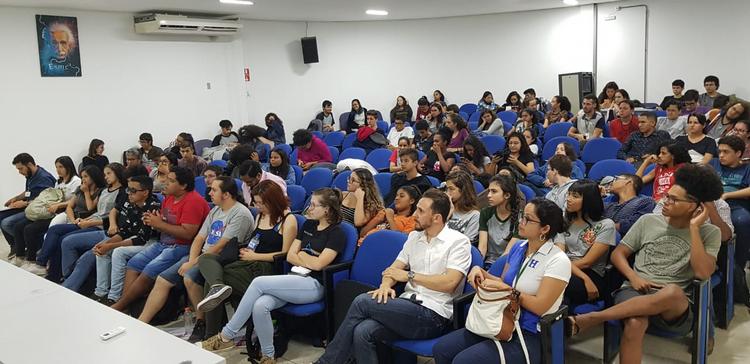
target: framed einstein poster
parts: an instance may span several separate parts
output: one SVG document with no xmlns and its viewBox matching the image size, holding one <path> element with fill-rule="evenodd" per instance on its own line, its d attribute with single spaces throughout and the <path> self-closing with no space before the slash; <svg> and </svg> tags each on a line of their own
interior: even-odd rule
<svg viewBox="0 0 750 364">
<path fill-rule="evenodd" d="M 77 24 L 77 18 L 73 17 L 52 16 L 46 15 L 36 15 L 36 22 L 40 68 L 42 77 L 82 77 L 82 72 L 80 54 L 80 47 Z"/>
</svg>

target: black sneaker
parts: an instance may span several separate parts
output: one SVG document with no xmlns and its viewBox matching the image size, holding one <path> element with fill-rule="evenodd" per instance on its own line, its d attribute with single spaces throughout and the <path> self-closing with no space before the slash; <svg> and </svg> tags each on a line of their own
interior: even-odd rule
<svg viewBox="0 0 750 364">
<path fill-rule="evenodd" d="M 94 293 L 93 293 L 88 297 L 91 299 L 97 302 L 102 303 L 106 298 L 106 296 L 99 296 Z"/>
<path fill-rule="evenodd" d="M 205 336 L 206 328 L 205 321 L 199 319 L 198 321 L 197 319 L 193 330 L 188 340 L 190 343 L 194 343 L 205 340 Z"/>
<path fill-rule="evenodd" d="M 211 286 L 210 290 L 202 301 L 197 304 L 197 310 L 201 312 L 208 312 L 213 310 L 217 307 L 226 299 L 231 295 L 232 291 L 232 287 L 227 285 L 221 284 L 218 284 Z"/>
<path fill-rule="evenodd" d="M 114 305 L 117 301 L 113 300 L 109 298 L 105 298 L 101 303 L 109 307 L 110 306 Z"/>
</svg>

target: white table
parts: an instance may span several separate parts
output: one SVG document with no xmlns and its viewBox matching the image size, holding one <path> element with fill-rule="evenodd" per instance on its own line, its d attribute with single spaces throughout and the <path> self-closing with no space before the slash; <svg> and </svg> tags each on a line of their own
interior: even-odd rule
<svg viewBox="0 0 750 364">
<path fill-rule="evenodd" d="M 0 261 L 0 363 L 11 364 L 62 363 L 79 364 L 92 363 L 223 364 L 225 359 L 151 326 L 14 266 L 4 261 Z M 100 335 L 119 326 L 126 327 L 126 332 L 107 341 L 101 341 Z"/>
</svg>

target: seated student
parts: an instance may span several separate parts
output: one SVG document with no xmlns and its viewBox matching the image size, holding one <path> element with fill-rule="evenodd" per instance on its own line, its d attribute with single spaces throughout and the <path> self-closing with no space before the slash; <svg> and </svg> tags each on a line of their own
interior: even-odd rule
<svg viewBox="0 0 750 364">
<path fill-rule="evenodd" d="M 683 107 L 681 111 L 681 115 L 688 115 L 693 113 L 706 114 L 710 110 L 712 106 L 699 106 L 699 94 L 697 90 L 691 89 L 686 91 L 683 97 Z"/>
<path fill-rule="evenodd" d="M 462 290 L 466 273 L 471 265 L 471 246 L 466 236 L 449 228 L 446 224 L 450 210 L 450 202 L 446 194 L 435 189 L 430 189 L 420 198 L 415 212 L 416 230 L 410 234 L 397 258 L 384 272 L 380 287 L 372 292 L 362 294 L 354 299 L 344 320 L 324 353 L 315 363 L 320 364 L 346 363 L 351 357 L 358 363 L 377 363 L 376 343 L 400 338 L 413 339 L 430 339 L 441 335 L 449 329 L 453 314 L 452 301 Z M 399 283 L 406 283 L 404 292 L 398 300 L 393 286 Z"/>
<path fill-rule="evenodd" d="M 418 187 L 414 185 L 405 185 L 397 189 L 393 204 L 393 208 L 385 208 L 385 215 L 388 229 L 408 234 L 415 230 L 416 219 L 413 215 L 416 209 L 416 205 L 423 194 Z"/>
<path fill-rule="evenodd" d="M 487 173 L 492 175 L 502 167 L 509 166 L 513 169 L 517 180 L 522 181 L 530 173 L 534 171 L 534 157 L 525 139 L 521 133 L 513 132 L 508 136 L 504 150 L 493 155 L 491 162 L 486 168 Z"/>
<path fill-rule="evenodd" d="M 284 180 L 287 186 L 290 185 L 296 184 L 296 173 L 290 164 L 289 157 L 283 149 L 275 148 L 271 150 L 269 157 L 269 163 L 262 164 L 263 170 L 279 177 Z"/>
<path fill-rule="evenodd" d="M 264 171 L 259 162 L 251 160 L 245 160 L 237 169 L 239 178 L 243 183 L 241 187 L 241 197 L 248 206 L 251 206 L 253 200 L 252 195 L 252 189 L 262 181 L 269 180 L 279 185 L 286 196 L 287 190 L 286 182 L 280 177 L 272 173 Z"/>
<path fill-rule="evenodd" d="M 122 163 L 127 170 L 132 171 L 138 171 L 139 173 L 144 169 L 142 156 L 138 148 L 132 148 L 123 152 L 123 157 Z M 148 175 L 149 171 L 146 168 L 146 174 Z"/>
<path fill-rule="evenodd" d="M 265 117 L 265 124 L 267 127 L 264 137 L 275 144 L 270 146 L 272 147 L 279 144 L 285 144 L 286 142 L 285 132 L 282 120 L 274 113 L 268 113 Z"/>
<path fill-rule="evenodd" d="M 479 267 L 472 268 L 467 280 L 474 288 L 497 289 L 511 289 L 519 295 L 521 313 L 519 321 L 522 332 L 514 332 L 512 339 L 508 342 L 497 342 L 502 346 L 506 363 L 520 363 L 526 360 L 519 335 L 522 334 L 530 363 L 542 363 L 541 339 L 538 328 L 540 317 L 557 310 L 562 302 L 563 294 L 571 274 L 571 263 L 562 251 L 552 243 L 552 238 L 565 231 L 567 223 L 558 207 L 549 201 L 537 198 L 525 206 L 519 226 L 519 235 L 527 240 L 518 241 L 505 249 L 509 251 L 507 262 L 500 277 L 496 277 Z M 497 363 L 501 360 L 495 341 L 476 335 L 464 328 L 450 333 L 442 338 L 434 345 L 433 352 L 436 364 L 465 363 Z"/>
<path fill-rule="evenodd" d="M 735 263 L 737 267 L 744 268 L 748 259 L 748 247 L 750 243 L 750 165 L 741 163 L 741 157 L 745 148 L 745 142 L 736 136 L 726 136 L 718 140 L 719 159 L 712 159 L 709 165 L 714 168 L 721 178 L 724 194 L 720 197 L 727 202 L 731 208 L 731 217 L 735 230 L 737 246 L 735 250 Z"/>
<path fill-rule="evenodd" d="M 396 116 L 393 122 L 395 126 L 389 130 L 387 137 L 389 143 L 388 148 L 392 150 L 397 149 L 399 140 L 403 138 L 406 138 L 410 140 L 414 138 L 414 130 L 409 126 L 405 126 L 405 120 L 400 116 Z"/>
<path fill-rule="evenodd" d="M 303 129 L 298 129 L 293 135 L 293 143 L 297 150 L 297 164 L 305 171 L 306 171 L 314 167 L 335 168 L 330 151 L 324 141 L 313 135 L 310 131 Z"/>
<path fill-rule="evenodd" d="M 589 139 L 598 138 L 602 136 L 605 125 L 604 115 L 598 111 L 598 106 L 597 99 L 592 93 L 584 96 L 581 110 L 569 120 L 573 125 L 568 131 L 568 136 L 576 139 L 580 142 L 584 142 Z"/>
<path fill-rule="evenodd" d="M 713 118 L 704 129 L 707 135 L 715 139 L 718 139 L 729 134 L 732 130 L 735 123 L 739 120 L 746 120 L 750 115 L 750 105 L 740 101 L 728 102 L 720 113 Z"/>
<path fill-rule="evenodd" d="M 534 190 L 535 194 L 541 197 L 548 193 L 552 184 L 548 178 L 547 173 L 549 169 L 549 161 L 543 165 L 537 168 L 527 176 L 526 181 L 522 182 Z M 584 178 L 584 174 L 575 162 L 578 158 L 575 150 L 569 143 L 559 143 L 556 147 L 554 155 L 562 155 L 566 156 L 571 160 L 572 164 L 571 178 L 576 180 Z"/>
<path fill-rule="evenodd" d="M 164 150 L 174 154 L 178 159 L 182 158 L 180 153 L 180 149 L 182 146 L 193 145 L 194 141 L 192 134 L 185 132 L 181 132 L 171 144 L 170 142 L 170 146 L 169 150 Z"/>
<path fill-rule="evenodd" d="M 462 153 L 465 140 L 470 136 L 466 123 L 460 115 L 452 113 L 445 116 L 444 123 L 445 127 L 451 132 L 451 136 L 447 151 L 454 153 Z"/>
<path fill-rule="evenodd" d="M 571 112 L 571 104 L 569 100 L 566 96 L 557 95 L 557 96 L 552 97 L 550 105 L 551 105 L 551 109 L 546 114 L 544 117 L 544 123 L 543 128 L 548 128 L 551 124 L 559 122 L 566 122 L 574 116 Z"/>
<path fill-rule="evenodd" d="M 490 180 L 487 197 L 489 205 L 481 210 L 479 222 L 478 248 L 484 259 L 484 267 L 488 268 L 502 255 L 506 253 L 506 246 L 516 241 L 518 233 L 518 222 L 522 214 L 522 193 L 520 197 L 516 184 L 512 178 L 507 176 L 497 175 Z"/>
<path fill-rule="evenodd" d="M 649 213 L 638 220 L 611 255 L 611 262 L 627 280 L 614 295 L 615 305 L 602 311 L 569 317 L 570 330 L 567 334 L 575 335 L 609 320 L 622 320 L 624 330 L 620 343 L 620 361 L 626 363 L 637 363 L 642 359 L 643 341 L 647 328 L 654 326 L 660 330 L 683 336 L 690 333 L 694 319 L 688 292 L 692 292 L 691 283 L 693 279 L 707 280 L 715 272 L 716 258 L 721 245 L 719 227 L 704 223 L 708 218 L 708 211 L 703 207 L 704 203 L 718 199 L 721 194 L 721 182 L 713 171 L 703 166 L 687 165 L 677 171 L 675 184 L 665 197 L 664 216 Z M 628 258 L 635 253 L 633 266 L 631 268 Z"/>
<path fill-rule="evenodd" d="M 718 153 L 715 140 L 704 133 L 704 128 L 707 122 L 706 117 L 701 114 L 690 114 L 687 119 L 687 135 L 677 137 L 675 141 L 679 144 L 683 145 L 688 151 L 692 163 L 706 164 L 719 154 Z"/>
<path fill-rule="evenodd" d="M 494 97 L 490 91 L 484 91 L 482 98 L 478 101 L 477 106 L 477 112 L 491 111 L 492 113 L 496 113 L 500 107 L 494 102 Z"/>
<path fill-rule="evenodd" d="M 127 181 L 124 175 L 124 170 L 119 163 L 111 163 L 105 167 L 104 174 L 107 188 L 102 190 L 98 198 L 96 212 L 86 220 L 91 220 L 89 229 L 68 234 L 60 240 L 62 276 L 64 280 L 62 285 L 77 292 L 93 268 L 95 261 L 92 255 L 87 256 L 84 262 L 79 262 L 79 258 L 94 247 L 98 243 L 114 233 L 116 229 L 116 223 L 110 226 L 111 218 L 117 216 L 114 207 L 122 204 L 128 200 L 126 191 Z M 70 276 L 78 263 L 83 264 L 77 277 Z M 51 265 L 56 264 L 52 261 Z"/>
<path fill-rule="evenodd" d="M 434 134 L 432 147 L 420 161 L 420 169 L 425 175 L 434 177 L 441 181 L 444 181 L 446 175 L 455 164 L 456 158 L 454 154 L 447 151 L 447 146 L 450 139 L 450 131 L 445 129 L 441 129 Z"/>
<path fill-rule="evenodd" d="M 580 180 L 573 183 L 568 191 L 566 202 L 565 215 L 569 225 L 567 231 L 555 237 L 555 243 L 566 253 L 572 264 L 572 275 L 565 291 L 564 301 L 568 304 L 578 305 L 604 298 L 609 293 L 604 279 L 605 269 L 608 259 L 610 247 L 614 247 L 616 242 L 616 231 L 614 222 L 610 219 L 603 217 L 604 207 L 597 182 L 589 180 Z"/>
<path fill-rule="evenodd" d="M 211 186 L 216 177 L 220 176 L 224 173 L 221 167 L 213 165 L 208 165 L 202 174 L 203 175 L 206 187 L 205 191 L 203 191 L 203 195 L 207 202 L 211 203 L 210 190 L 211 192 Z M 198 193 L 202 193 L 199 190 Z"/>
<path fill-rule="evenodd" d="M 464 141 L 463 152 L 463 158 L 460 163 L 460 165 L 464 166 L 473 177 L 481 182 L 485 186 L 487 185 L 490 175 L 485 172 L 486 167 L 491 163 L 491 159 L 483 143 L 476 136 L 470 136 Z"/>
<path fill-rule="evenodd" d="M 317 114 L 314 121 L 319 121 L 319 123 L 316 122 L 316 124 L 312 130 L 322 131 L 322 132 L 326 133 L 334 131 L 335 118 L 332 112 L 332 102 L 328 100 L 324 100 L 322 103 L 322 111 Z M 307 128 L 310 129 L 310 127 Z"/>
<path fill-rule="evenodd" d="M 434 133 L 444 126 L 443 126 L 445 115 L 444 110 L 444 106 L 439 103 L 434 103 L 430 105 L 430 113 L 426 116 L 424 120 L 428 122 L 430 132 Z"/>
<path fill-rule="evenodd" d="M 425 153 L 431 149 L 432 145 L 433 137 L 433 133 L 429 129 L 429 123 L 425 120 L 418 120 L 415 125 L 416 133 L 413 142 L 417 150 L 421 151 Z"/>
<path fill-rule="evenodd" d="M 239 165 L 248 160 L 256 161 L 260 163 L 260 159 L 258 154 L 256 150 L 250 145 L 245 144 L 241 144 L 231 150 L 229 154 L 229 159 L 227 163 L 227 167 L 225 169 L 225 174 L 227 174 L 233 178 L 239 178 Z"/>
<path fill-rule="evenodd" d="M 683 92 L 685 85 L 684 80 L 678 79 L 673 81 L 671 85 L 672 91 L 672 95 L 665 96 L 660 104 L 660 108 L 663 110 L 667 110 L 669 105 L 674 102 L 677 106 L 678 110 L 682 108 L 682 102 Z"/>
<path fill-rule="evenodd" d="M 398 141 L 396 147 L 392 151 L 391 155 L 389 159 L 389 171 L 392 173 L 396 173 L 402 171 L 401 162 L 400 163 L 399 153 L 401 150 L 406 149 L 411 147 L 411 143 L 409 137 L 401 137 Z"/>
<path fill-rule="evenodd" d="M 373 150 L 380 148 L 386 147 L 389 143 L 377 126 L 377 122 L 378 116 L 377 112 L 373 110 L 366 111 L 366 124 L 359 127 L 356 133 L 356 137 L 353 144 L 354 147 L 358 147 L 363 149 L 369 154 Z"/>
<path fill-rule="evenodd" d="M 539 146 L 537 143 L 537 137 L 538 135 L 534 129 L 526 129 L 522 133 L 535 159 L 539 157 L 539 153 L 540 151 Z"/>
<path fill-rule="evenodd" d="M 447 105 L 447 101 L 443 93 L 439 90 L 435 90 L 433 93 L 433 99 L 432 103 L 436 103 L 441 105 L 445 108 Z"/>
<path fill-rule="evenodd" d="M 745 152 L 742 154 L 741 159 L 743 163 L 748 163 L 750 160 L 750 133 L 749 135 L 750 127 L 750 121 L 744 120 L 740 120 L 735 123 L 733 130 L 733 135 L 738 137 L 745 142 Z"/>
<path fill-rule="evenodd" d="M 390 112 L 390 120 L 394 123 L 397 119 L 403 122 L 409 122 L 412 120 L 413 112 L 410 106 L 404 96 L 398 96 L 396 99 L 396 103 L 394 107 Z"/>
<path fill-rule="evenodd" d="M 544 113 L 540 111 L 541 107 L 540 99 L 535 96 L 533 96 L 533 92 L 528 95 L 525 94 L 523 102 L 523 109 L 532 109 L 535 115 L 538 122 L 540 128 L 542 124 L 544 119 Z M 534 89 L 529 89 L 526 91 L 532 90 Z"/>
<path fill-rule="evenodd" d="M 523 133 L 523 131 L 530 129 L 535 130 L 538 136 L 543 131 L 541 125 L 542 120 L 538 117 L 538 113 L 536 110 L 529 108 L 525 108 L 520 112 L 518 121 L 510 131 L 508 131 L 508 135 L 513 132 Z"/>
<path fill-rule="evenodd" d="M 572 168 L 572 162 L 567 156 L 559 155 L 555 155 L 548 162 L 549 167 L 547 173 L 547 180 L 549 180 L 552 187 L 549 192 L 545 195 L 545 198 L 554 202 L 559 207 L 564 210 L 569 188 L 576 180 L 571 178 Z"/>
<path fill-rule="evenodd" d="M 690 163 L 690 157 L 686 149 L 682 145 L 670 140 L 662 141 L 657 147 L 658 154 L 651 154 L 646 157 L 635 174 L 642 178 L 643 183 L 653 183 L 653 192 L 652 196 L 655 201 L 661 200 L 667 193 L 674 183 L 674 175 L 676 170 L 680 168 L 686 163 Z M 646 167 L 656 162 L 656 167 L 648 173 L 644 175 Z"/>
<path fill-rule="evenodd" d="M 611 183 L 610 192 L 616 197 L 616 201 L 610 203 L 605 206 L 604 217 L 614 220 L 617 231 L 624 236 L 638 219 L 642 216 L 652 212 L 656 203 L 650 196 L 644 196 L 639 194 L 643 184 L 641 177 L 633 174 L 623 174 L 615 177 Z"/>
<path fill-rule="evenodd" d="M 637 119 L 637 123 L 638 131 L 630 134 L 617 153 L 618 159 L 623 159 L 630 163 L 638 165 L 642 162 L 644 158 L 650 154 L 656 154 L 658 145 L 665 141 L 672 140 L 667 132 L 660 130 L 656 130 L 656 115 L 652 112 L 643 112 Z"/>
<path fill-rule="evenodd" d="M 241 145 L 246 145 L 251 147 L 254 152 L 258 154 L 260 161 L 267 162 L 266 148 L 275 148 L 275 143 L 265 137 L 267 130 L 257 125 L 250 124 L 244 126 L 239 129 L 238 133 Z M 235 146 L 232 151 L 237 148 Z"/>
<path fill-rule="evenodd" d="M 614 97 L 617 90 L 619 90 L 619 86 L 614 81 L 610 81 L 605 85 L 603 89 L 599 94 L 597 98 L 597 102 L 600 106 L 602 110 L 609 109 L 614 106 Z"/>
<path fill-rule="evenodd" d="M 174 167 L 169 174 L 169 182 L 164 192 L 166 196 L 161 206 L 161 212 L 144 212 L 143 217 L 144 224 L 161 233 L 159 242 L 151 245 L 138 253 L 128 261 L 122 296 L 111 307 L 119 311 L 123 311 L 134 301 L 150 291 L 158 275 L 165 271 L 189 253 L 191 243 L 209 211 L 208 205 L 204 198 L 194 190 L 194 177 L 191 171 L 180 167 Z"/>
<path fill-rule="evenodd" d="M 383 222 L 385 218 L 384 207 L 381 196 L 372 174 L 368 169 L 361 168 L 353 170 L 348 179 L 347 184 L 347 192 L 342 194 L 343 199 L 341 204 L 340 211 L 342 220 L 350 223 L 357 228 L 362 236 L 379 224 Z"/>
<path fill-rule="evenodd" d="M 149 294 L 143 309 L 138 319 L 142 322 L 149 323 L 165 304 L 171 288 L 184 282 L 191 304 L 195 307 L 203 298 L 203 289 L 204 279 L 197 264 L 200 256 L 206 254 L 217 255 L 227 260 L 236 260 L 239 252 L 239 244 L 247 242 L 255 226 L 255 221 L 249 209 L 237 201 L 238 191 L 236 184 L 232 178 L 220 175 L 213 183 L 211 187 L 211 196 L 215 207 L 209 212 L 197 234 L 193 239 L 189 254 L 183 257 L 159 274 Z M 191 336 L 196 341 L 202 340 L 205 333 L 200 330 L 203 325 L 197 323 Z M 198 321 L 204 321 L 204 313 L 199 311 L 195 313 Z"/>
<path fill-rule="evenodd" d="M 112 281 L 114 277 L 111 273 L 113 265 L 112 261 L 113 251 L 120 247 L 135 247 L 142 248 L 151 238 L 156 237 L 156 232 L 143 223 L 143 215 L 147 212 L 152 212 L 160 209 L 160 201 L 152 194 L 153 181 L 146 176 L 133 176 L 127 182 L 128 199 L 114 207 L 110 213 L 110 227 L 108 231 L 108 237 L 99 242 L 88 252 L 84 253 L 77 263 L 73 272 L 65 283 L 71 283 L 80 275 L 87 276 L 92 269 L 91 258 L 95 258 L 96 272 L 96 287 L 93 294 L 90 298 L 108 305 L 112 305 L 115 301 L 108 298 L 112 292 L 111 288 L 122 285 L 122 280 Z"/>
<path fill-rule="evenodd" d="M 57 284 L 60 277 L 60 263 L 61 255 L 60 248 L 61 240 L 68 234 L 94 227 L 94 220 L 87 219 L 96 212 L 99 197 L 102 191 L 106 189 L 106 184 L 103 172 L 96 167 L 97 166 L 92 165 L 84 168 L 81 172 L 81 183 L 74 193 L 74 197 L 69 200 L 62 222 L 55 216 L 52 221 L 46 233 L 38 236 L 44 239 L 42 244 L 27 237 L 26 241 L 27 245 L 41 247 L 36 256 L 36 265 L 26 265 L 24 269 L 37 275 L 44 276 L 48 274 L 48 262 L 53 271 L 51 276 Z M 59 223 L 52 225 L 57 219 Z"/>
<path fill-rule="evenodd" d="M 486 110 L 482 110 L 480 117 L 480 123 L 477 128 L 473 133 L 479 137 L 487 135 L 496 135 L 503 136 L 505 135 L 504 124 L 494 111 Z"/>
<path fill-rule="evenodd" d="M 178 162 L 178 166 L 184 168 L 188 169 L 196 176 L 200 176 L 207 165 L 206 161 L 199 156 L 195 155 L 195 148 L 193 144 L 187 145 L 180 148 L 180 153 L 182 157 Z"/>
<path fill-rule="evenodd" d="M 345 234 L 341 226 L 341 220 L 339 209 L 341 202 L 340 191 L 329 188 L 322 188 L 313 193 L 310 206 L 307 212 L 307 220 L 287 253 L 287 261 L 294 266 L 292 274 L 256 277 L 249 286 L 243 296 L 234 315 L 220 333 L 202 342 L 202 348 L 212 351 L 222 351 L 236 347 L 232 339 L 239 336 L 241 329 L 251 317 L 260 344 L 262 356 L 260 362 L 266 364 L 275 364 L 273 338 L 274 330 L 271 315 L 272 311 L 285 305 L 290 302 L 300 304 L 316 302 L 324 297 L 323 277 L 321 271 L 334 262 L 339 254 L 343 253 L 347 243 Z"/>
<path fill-rule="evenodd" d="M 418 165 L 419 163 L 417 150 L 412 148 L 406 148 L 399 151 L 399 159 L 401 162 L 401 172 L 392 174 L 390 183 L 391 187 L 389 194 L 384 199 L 384 205 L 389 206 L 393 203 L 398 189 L 404 186 L 414 185 L 422 194 L 432 186 L 428 178 L 419 173 Z"/>
<path fill-rule="evenodd" d="M 344 127 L 347 134 L 355 132 L 359 129 L 358 128 L 366 124 L 366 115 L 367 109 L 363 107 L 358 99 L 353 99 L 351 102 L 351 110 L 349 114 L 348 113 L 347 123 Z"/>
<path fill-rule="evenodd" d="M 151 173 L 148 175 L 153 179 L 154 183 L 153 192 L 156 193 L 162 193 L 165 188 L 166 188 L 168 175 L 171 168 L 177 166 L 178 159 L 175 155 L 170 152 L 164 152 L 159 156 L 158 161 L 156 168 L 152 169 Z"/>
<path fill-rule="evenodd" d="M 286 254 L 297 235 L 297 220 L 289 210 L 289 202 L 278 185 L 268 181 L 262 181 L 253 190 L 254 204 L 258 210 L 257 224 L 248 237 L 250 241 L 240 241 L 239 259 L 232 262 L 222 258 L 220 254 L 204 253 L 198 257 L 198 266 L 205 283 L 200 291 L 198 286 L 190 288 L 198 298 L 198 293 L 204 297 L 196 306 L 197 311 L 205 313 L 205 320 L 198 320 L 190 340 L 198 340 L 215 335 L 219 330 L 224 314 L 221 303 L 231 296 L 231 302 L 236 306 L 255 277 L 274 274 L 273 257 L 282 253 Z M 186 284 L 192 285 L 186 280 Z"/>
<path fill-rule="evenodd" d="M 418 99 L 417 105 L 418 103 L 417 111 L 414 120 L 417 121 L 426 119 L 427 115 L 429 115 L 430 111 L 430 105 L 429 100 L 425 97 L 427 96 L 423 96 Z"/>
<path fill-rule="evenodd" d="M 456 171 L 449 174 L 446 178 L 446 193 L 450 198 L 453 205 L 453 211 L 449 217 L 448 224 L 450 228 L 459 232 L 467 236 L 473 245 L 477 244 L 479 230 L 479 220 L 480 214 L 477 203 L 476 196 L 476 191 L 470 174 L 462 171 Z"/>
<path fill-rule="evenodd" d="M 679 104 L 675 101 L 668 103 L 666 106 L 667 116 L 659 117 L 657 122 L 656 129 L 668 132 L 673 140 L 674 139 L 686 135 L 686 130 L 687 116 L 679 116 Z"/>
<path fill-rule="evenodd" d="M 80 166 L 81 169 L 89 165 L 93 165 L 97 166 L 102 171 L 106 165 L 110 163 L 106 155 L 104 155 L 104 142 L 99 139 L 92 139 L 90 143 L 87 155 L 83 157 Z"/>
<path fill-rule="evenodd" d="M 505 103 L 501 107 L 503 110 L 508 111 L 520 112 L 523 107 L 522 103 L 522 99 L 520 95 L 517 91 L 511 91 L 506 98 Z"/>
<path fill-rule="evenodd" d="M 605 117 L 605 123 L 611 123 L 612 121 L 620 116 L 620 103 L 623 101 L 630 100 L 629 94 L 626 90 L 622 89 L 615 90 L 613 101 L 610 107 L 606 110 L 600 110 Z M 631 108 L 631 113 L 634 113 L 634 108 Z"/>
<path fill-rule="evenodd" d="M 698 105 L 703 107 L 710 108 L 714 106 L 715 101 L 719 98 L 725 96 L 717 91 L 719 87 L 719 81 L 718 77 L 711 75 L 704 77 L 704 88 L 706 92 L 700 95 L 698 99 Z"/>
<path fill-rule="evenodd" d="M 218 122 L 221 130 L 220 134 L 216 135 L 213 139 L 211 144 L 212 148 L 220 145 L 232 146 L 240 142 L 239 141 L 239 136 L 236 132 L 232 131 L 233 125 L 230 120 L 225 119 Z"/>
<path fill-rule="evenodd" d="M 456 104 L 450 104 L 445 107 L 445 113 L 448 114 L 459 114 L 460 112 L 460 107 Z"/>
<path fill-rule="evenodd" d="M 631 100 L 626 100 L 621 101 L 618 105 L 618 109 L 619 111 L 616 118 L 610 122 L 609 126 L 610 128 L 610 135 L 621 143 L 626 144 L 631 134 L 639 130 L 639 118 L 633 113 L 635 106 Z M 654 119 L 654 125 L 656 120 Z"/>
</svg>

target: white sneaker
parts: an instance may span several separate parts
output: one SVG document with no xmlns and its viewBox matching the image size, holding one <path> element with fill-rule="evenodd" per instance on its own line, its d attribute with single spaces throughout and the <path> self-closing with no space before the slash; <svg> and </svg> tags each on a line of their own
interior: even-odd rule
<svg viewBox="0 0 750 364">
<path fill-rule="evenodd" d="M 29 272 L 40 276 L 46 276 L 47 274 L 47 269 L 38 265 L 34 263 L 35 264 L 30 264 L 30 265 L 23 268 L 24 269 Z"/>
<path fill-rule="evenodd" d="M 26 265 L 27 261 L 23 258 L 22 258 L 15 256 L 12 263 L 16 266 L 19 267 Z"/>
</svg>

